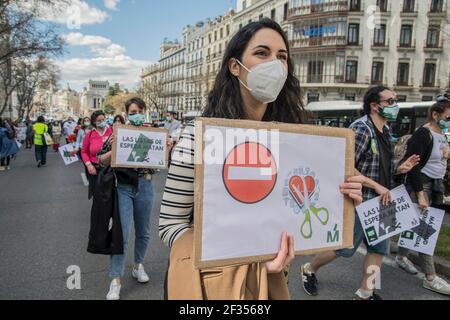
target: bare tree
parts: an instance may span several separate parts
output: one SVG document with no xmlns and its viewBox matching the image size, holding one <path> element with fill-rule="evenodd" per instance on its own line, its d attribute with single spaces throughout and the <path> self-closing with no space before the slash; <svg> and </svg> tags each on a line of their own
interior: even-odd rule
<svg viewBox="0 0 450 320">
<path fill-rule="evenodd" d="M 163 91 L 162 84 L 159 82 L 153 83 L 147 82 L 143 82 L 140 89 L 138 91 L 139 96 L 151 107 L 153 107 L 158 113 L 161 111 L 160 100 L 162 96 Z"/>
<path fill-rule="evenodd" d="M 20 0 L 1 0 L 0 5 L 0 65 L 7 63 L 11 58 L 30 57 L 43 54 L 54 55 L 63 54 L 64 42 L 55 30 L 55 25 L 41 20 L 39 16 L 44 5 L 47 10 L 59 10 L 62 4 L 67 4 L 69 0 L 39 0 L 39 5 L 28 7 L 26 10 L 20 6 L 25 2 Z"/>
<path fill-rule="evenodd" d="M 45 88 L 49 88 L 57 84 L 59 76 L 59 69 L 47 58 L 42 56 L 30 62 L 20 61 L 18 62 L 16 68 L 16 78 L 17 84 L 16 89 L 18 104 L 18 110 L 19 118 L 28 117 L 33 107 L 33 98 L 38 87 Z"/>
</svg>

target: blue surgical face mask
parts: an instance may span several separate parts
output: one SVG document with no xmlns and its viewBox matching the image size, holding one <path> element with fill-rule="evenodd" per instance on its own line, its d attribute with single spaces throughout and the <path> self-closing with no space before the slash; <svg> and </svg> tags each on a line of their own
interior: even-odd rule
<svg viewBox="0 0 450 320">
<path fill-rule="evenodd" d="M 383 108 L 380 105 L 379 107 L 380 111 L 380 115 L 387 120 L 392 121 L 396 121 L 398 117 L 398 115 L 400 111 L 400 107 L 396 104 L 395 105 L 389 106 L 387 106 Z"/>
<path fill-rule="evenodd" d="M 107 127 L 107 122 L 105 121 L 101 121 L 103 122 L 97 123 L 97 127 L 101 129 L 103 129 Z"/>
<path fill-rule="evenodd" d="M 438 126 L 443 130 L 450 129 L 450 121 L 444 120 L 442 119 L 438 121 Z"/>
<path fill-rule="evenodd" d="M 128 115 L 128 119 L 131 124 L 135 126 L 142 126 L 145 122 L 145 116 L 146 115 L 138 113 L 140 114 L 130 114 Z"/>
</svg>

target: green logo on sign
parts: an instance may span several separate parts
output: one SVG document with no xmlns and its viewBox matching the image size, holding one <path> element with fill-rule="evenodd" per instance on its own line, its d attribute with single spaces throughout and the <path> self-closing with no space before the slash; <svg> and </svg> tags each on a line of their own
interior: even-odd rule
<svg viewBox="0 0 450 320">
<path fill-rule="evenodd" d="M 410 240 L 413 240 L 414 238 L 414 233 L 411 231 L 407 231 L 405 232 L 401 235 L 401 239 L 402 238 Z"/>
<path fill-rule="evenodd" d="M 152 147 L 153 141 L 145 136 L 146 135 L 141 134 L 133 148 L 127 161 L 132 162 L 136 162 L 140 163 L 149 162 L 148 155 L 148 153 Z"/>
<path fill-rule="evenodd" d="M 366 230 L 366 234 L 369 241 L 369 242 L 373 242 L 379 239 L 378 238 L 376 231 L 374 227 L 372 227 L 367 229 Z"/>
</svg>

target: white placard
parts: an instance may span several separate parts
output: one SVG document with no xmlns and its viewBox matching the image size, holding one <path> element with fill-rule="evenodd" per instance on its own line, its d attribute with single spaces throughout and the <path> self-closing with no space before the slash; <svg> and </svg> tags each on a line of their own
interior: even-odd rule
<svg viewBox="0 0 450 320">
<path fill-rule="evenodd" d="M 278 132 L 275 140 L 270 133 L 265 143 L 243 136 L 241 131 L 234 132 L 225 127 L 209 125 L 204 128 L 204 160 L 211 155 L 222 155 L 217 164 L 204 164 L 203 207 L 201 261 L 223 260 L 278 253 L 281 233 L 285 231 L 295 236 L 295 251 L 303 251 L 342 246 L 344 226 L 344 197 L 339 190 L 339 185 L 345 181 L 346 155 L 346 139 L 342 137 L 334 137 L 282 132 Z M 233 158 L 233 154 L 244 148 L 253 149 L 260 156 L 255 163 L 251 163 L 251 155 L 242 163 L 237 162 L 238 156 Z M 225 146 L 215 136 L 222 136 L 235 143 Z M 256 136 L 267 136 L 267 130 L 256 130 Z"/>
<path fill-rule="evenodd" d="M 116 143 L 113 152 L 112 167 L 135 168 L 159 168 L 163 169 L 167 167 L 168 152 L 167 145 L 167 138 L 168 134 L 165 130 L 148 128 L 135 128 L 119 126 L 115 126 L 114 129 L 116 133 Z"/>
<path fill-rule="evenodd" d="M 398 246 L 403 247 L 418 252 L 433 256 L 439 236 L 445 213 L 445 211 L 430 207 L 428 210 L 421 215 L 419 226 L 416 227 L 403 233 L 399 239 Z M 420 210 L 416 204 L 417 211 Z"/>
<path fill-rule="evenodd" d="M 387 206 L 382 206 L 380 202 L 380 197 L 372 199 L 362 204 L 356 208 L 363 229 L 367 240 L 370 245 L 375 245 L 386 239 L 390 238 L 403 232 L 411 229 L 419 225 L 419 215 L 414 204 L 411 199 L 404 185 L 391 190 L 392 203 Z"/>
<path fill-rule="evenodd" d="M 78 155 L 70 156 L 70 154 L 74 149 L 75 151 L 75 146 L 72 144 L 67 144 L 65 145 L 60 147 L 59 150 L 60 153 L 66 166 L 74 163 L 78 161 L 79 161 Z"/>
</svg>

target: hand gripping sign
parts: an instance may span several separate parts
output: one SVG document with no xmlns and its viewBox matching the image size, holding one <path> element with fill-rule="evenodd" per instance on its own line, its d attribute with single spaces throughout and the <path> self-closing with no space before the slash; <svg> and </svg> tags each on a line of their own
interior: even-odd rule
<svg viewBox="0 0 450 320">
<path fill-rule="evenodd" d="M 273 259 L 278 251 L 282 232 L 287 232 L 295 237 L 295 250 L 297 255 L 305 255 L 353 246 L 353 230 L 355 216 L 353 202 L 342 195 L 338 186 L 354 173 L 354 134 L 352 130 L 325 127 L 233 120 L 197 118 L 195 132 L 195 234 L 194 263 L 197 268 L 216 267 L 266 261 Z"/>
</svg>

